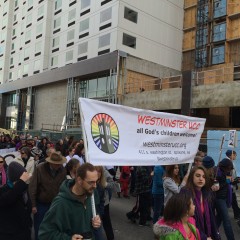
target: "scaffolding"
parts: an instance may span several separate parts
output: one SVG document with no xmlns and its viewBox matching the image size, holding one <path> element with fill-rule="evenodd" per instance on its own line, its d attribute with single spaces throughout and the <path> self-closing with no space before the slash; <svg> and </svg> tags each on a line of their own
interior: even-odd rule
<svg viewBox="0 0 240 240">
<path fill-rule="evenodd" d="M 195 68 L 200 70 L 205 67 L 207 66 L 207 53 L 208 33 L 208 22 L 209 4 L 208 6 L 209 0 L 198 0 L 197 6 L 197 10 L 196 29 L 196 41 L 195 60 Z"/>
</svg>

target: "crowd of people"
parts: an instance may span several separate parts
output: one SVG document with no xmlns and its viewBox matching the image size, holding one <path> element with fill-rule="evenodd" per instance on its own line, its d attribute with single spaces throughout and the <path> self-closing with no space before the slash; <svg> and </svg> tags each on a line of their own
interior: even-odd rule
<svg viewBox="0 0 240 240">
<path fill-rule="evenodd" d="M 228 240 L 235 240 L 228 209 L 233 208 L 234 217 L 240 226 L 240 209 L 237 202 L 236 193 L 238 180 L 233 161 L 236 159 L 236 151 L 228 150 L 225 157 L 215 167 L 215 161 L 210 157 L 199 151 L 194 160 L 193 166 L 189 172 L 188 164 L 161 166 L 123 166 L 118 168 L 113 166 L 95 166 L 85 161 L 84 143 L 82 139 L 77 140 L 72 137 L 61 139 L 54 144 L 46 137 L 41 138 L 28 136 L 18 141 L 12 140 L 10 136 L 4 137 L 2 143 L 7 139 L 8 146 L 15 147 L 19 154 L 8 165 L 4 157 L 0 156 L 0 239 L 7 240 L 17 239 L 22 240 L 30 240 L 34 228 L 34 240 L 44 240 L 67 239 L 76 240 L 81 239 L 114 240 L 114 233 L 111 220 L 110 207 L 113 191 L 117 191 L 119 197 L 130 198 L 131 195 L 136 198 L 136 204 L 126 215 L 129 220 L 141 226 L 152 226 L 156 239 L 161 240 L 165 239 L 214 240 L 220 240 L 219 228 L 223 222 L 224 231 Z M 92 195 L 94 195 L 96 215 L 92 205 Z M 118 180 L 117 171 L 121 172 Z"/>
</svg>

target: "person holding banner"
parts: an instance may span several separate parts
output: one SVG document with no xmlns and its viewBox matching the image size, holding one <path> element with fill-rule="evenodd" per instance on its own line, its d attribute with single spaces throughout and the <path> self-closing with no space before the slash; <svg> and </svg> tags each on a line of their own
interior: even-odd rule
<svg viewBox="0 0 240 240">
<path fill-rule="evenodd" d="M 200 232 L 201 240 L 219 240 L 220 236 L 218 231 L 212 206 L 213 204 L 212 193 L 209 184 L 207 184 L 209 179 L 206 170 L 203 166 L 196 166 L 191 170 L 186 186 L 180 192 L 188 192 L 192 196 L 193 202 L 195 206 L 195 212 L 194 217 L 196 222 L 196 226 Z"/>
<path fill-rule="evenodd" d="M 0 156 L 0 187 L 6 184 L 7 182 L 7 165 L 5 160 L 4 157 Z"/>
<path fill-rule="evenodd" d="M 94 218 L 91 203 L 91 197 L 93 193 L 96 188 L 98 179 L 98 174 L 95 167 L 91 163 L 86 163 L 77 168 L 77 175 L 75 179 L 69 180 L 65 180 L 61 186 L 60 191 L 56 198 L 53 201 L 49 210 L 45 215 L 40 227 L 38 236 L 40 240 L 60 240 L 58 239 L 67 240 L 71 240 L 94 239 L 93 232 L 93 228 L 99 228 L 101 225 L 101 221 L 99 216 L 97 214 Z"/>
</svg>

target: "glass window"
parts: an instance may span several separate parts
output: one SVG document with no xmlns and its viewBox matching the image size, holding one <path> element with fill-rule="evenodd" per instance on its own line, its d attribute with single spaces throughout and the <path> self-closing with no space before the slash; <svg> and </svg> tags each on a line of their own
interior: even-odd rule
<svg viewBox="0 0 240 240">
<path fill-rule="evenodd" d="M 24 49 L 24 58 L 31 56 L 30 55 L 30 47 L 28 47 Z"/>
<path fill-rule="evenodd" d="M 104 97 L 106 96 L 106 92 L 107 88 L 108 77 L 101 77 L 103 78 L 98 78 L 97 94 L 97 97 Z"/>
<path fill-rule="evenodd" d="M 12 36 L 15 36 L 16 34 L 16 29 L 13 29 L 12 34 Z"/>
<path fill-rule="evenodd" d="M 28 0 L 28 7 L 31 7 L 33 4 L 33 0 Z"/>
<path fill-rule="evenodd" d="M 29 64 L 25 64 L 23 67 L 23 74 L 28 74 L 29 72 Z"/>
<path fill-rule="evenodd" d="M 99 46 L 98 47 L 100 48 L 110 45 L 110 33 L 109 33 L 107 34 L 106 34 L 102 36 L 99 37 Z"/>
<path fill-rule="evenodd" d="M 14 14 L 13 21 L 14 23 L 17 19 L 17 14 Z"/>
<path fill-rule="evenodd" d="M 68 21 L 70 21 L 74 19 L 76 15 L 76 9 L 75 8 L 71 10 L 68 14 Z"/>
<path fill-rule="evenodd" d="M 112 17 L 112 8 L 109 8 L 105 10 L 100 13 L 100 23 L 102 23 L 111 19 Z"/>
<path fill-rule="evenodd" d="M 0 59 L 0 68 L 3 68 L 3 59 Z"/>
<path fill-rule="evenodd" d="M 0 54 L 3 54 L 4 52 L 4 46 L 1 46 L 0 44 Z M 13 42 L 13 44 L 14 44 L 14 43 Z"/>
<path fill-rule="evenodd" d="M 80 25 L 79 32 L 81 32 L 89 29 L 89 18 L 86 19 L 80 22 Z"/>
<path fill-rule="evenodd" d="M 60 17 L 54 20 L 54 29 L 60 27 L 61 25 L 61 17 Z"/>
<path fill-rule="evenodd" d="M 123 39 L 122 44 L 129 47 L 136 49 L 136 37 L 131 36 L 127 34 L 123 33 Z"/>
<path fill-rule="evenodd" d="M 56 0 L 55 3 L 55 10 L 56 10 L 62 7 L 62 0 Z"/>
<path fill-rule="evenodd" d="M 35 61 L 34 62 L 34 70 L 40 70 L 41 64 L 41 60 L 40 59 Z"/>
<path fill-rule="evenodd" d="M 196 47 L 201 47 L 207 44 L 208 38 L 208 33 L 207 28 L 202 28 L 204 29 L 198 29 L 196 33 Z"/>
<path fill-rule="evenodd" d="M 7 17 L 5 16 L 2 21 L 2 27 L 5 27 L 7 24 Z"/>
<path fill-rule="evenodd" d="M 215 18 L 219 17 L 224 16 L 226 15 L 226 11 L 227 7 L 226 0 L 214 0 L 214 18 Z"/>
<path fill-rule="evenodd" d="M 10 60 L 10 65 L 13 65 L 13 57 L 11 57 Z"/>
<path fill-rule="evenodd" d="M 9 80 L 11 80 L 13 76 L 13 72 L 9 72 Z"/>
<path fill-rule="evenodd" d="M 53 39 L 52 47 L 56 47 L 59 46 L 60 41 L 60 37 L 59 36 Z"/>
<path fill-rule="evenodd" d="M 214 47 L 212 50 L 212 64 L 216 64 L 223 63 L 225 60 L 225 46 L 217 46 L 219 47 Z"/>
<path fill-rule="evenodd" d="M 97 79 L 92 79 L 94 80 L 90 80 L 86 83 L 88 83 L 88 98 L 91 98 L 96 97 L 97 87 Z"/>
<path fill-rule="evenodd" d="M 133 23 L 137 23 L 138 17 L 138 13 L 135 11 L 126 7 L 124 9 L 124 18 L 129 20 L 130 21 L 135 22 Z"/>
<path fill-rule="evenodd" d="M 35 53 L 41 52 L 42 48 L 42 41 L 40 41 L 36 43 L 35 46 Z"/>
<path fill-rule="evenodd" d="M 81 0 L 81 9 L 83 9 L 89 6 L 90 6 L 91 2 L 91 0 Z"/>
<path fill-rule="evenodd" d="M 225 40 L 226 36 L 226 23 L 223 23 L 219 24 L 215 26 L 214 25 L 213 34 L 213 42 L 224 40 Z"/>
<path fill-rule="evenodd" d="M 31 22 L 32 24 L 32 14 L 29 14 L 27 17 L 26 21 L 26 25 L 30 24 Z"/>
<path fill-rule="evenodd" d="M 82 54 L 87 53 L 88 49 L 88 42 L 85 42 L 78 45 L 78 55 Z"/>
<path fill-rule="evenodd" d="M 55 66 L 58 65 L 58 56 L 54 56 L 53 58 L 52 56 L 51 62 L 51 66 Z"/>
<path fill-rule="evenodd" d="M 28 32 L 27 30 L 25 37 L 25 41 L 27 41 L 31 39 L 31 30 L 29 30 Z"/>
<path fill-rule="evenodd" d="M 12 50 L 14 50 L 15 46 L 14 42 L 13 44 L 12 42 L 11 49 Z"/>
<path fill-rule="evenodd" d="M 73 50 L 66 52 L 66 62 L 73 60 Z"/>
<path fill-rule="evenodd" d="M 18 5 L 18 0 L 15 0 L 14 5 L 15 9 Z"/>
<path fill-rule="evenodd" d="M 41 34 L 43 31 L 43 23 L 41 23 L 37 25 L 36 30 L 36 35 Z"/>
<path fill-rule="evenodd" d="M 38 8 L 38 11 L 37 16 L 40 17 L 43 15 L 44 15 L 44 5 L 42 5 L 42 6 Z"/>
<path fill-rule="evenodd" d="M 22 69 L 20 67 L 18 70 L 17 78 L 21 78 L 22 76 Z"/>
<path fill-rule="evenodd" d="M 73 40 L 74 38 L 74 33 L 75 33 L 74 29 L 72 30 L 70 30 L 67 34 L 67 41 Z"/>
</svg>

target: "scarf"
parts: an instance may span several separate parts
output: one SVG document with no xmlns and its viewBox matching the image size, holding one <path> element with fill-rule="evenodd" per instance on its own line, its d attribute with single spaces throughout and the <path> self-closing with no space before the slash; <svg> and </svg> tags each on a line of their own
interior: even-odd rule
<svg viewBox="0 0 240 240">
<path fill-rule="evenodd" d="M 211 237 L 212 236 L 211 227 L 211 223 L 209 209 L 209 205 L 207 199 L 203 197 L 202 195 L 202 191 L 196 190 L 195 188 L 195 195 L 194 202 L 196 207 L 195 210 L 195 218 L 198 223 L 198 230 L 199 228 L 200 232 L 204 232 L 207 236 L 207 237 Z M 204 213 L 202 213 L 201 206 L 201 195 L 202 197 L 202 198 L 204 209 Z"/>
<path fill-rule="evenodd" d="M 2 186 L 6 184 L 7 180 L 6 172 L 4 167 L 3 166 L 1 170 L 0 168 L 0 170 L 2 173 Z"/>
</svg>

